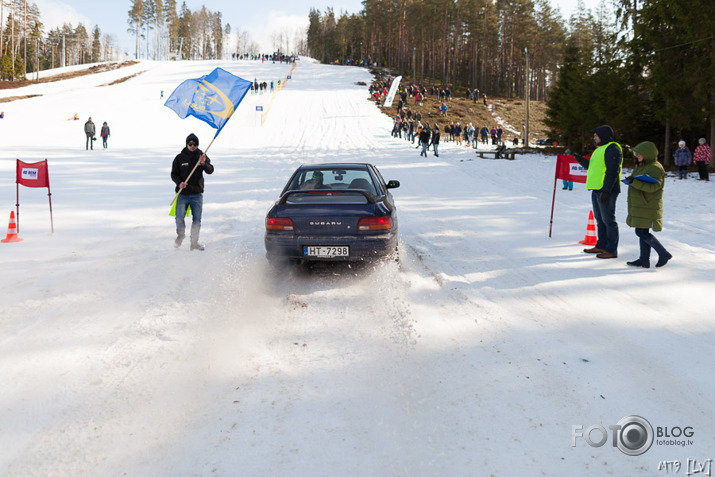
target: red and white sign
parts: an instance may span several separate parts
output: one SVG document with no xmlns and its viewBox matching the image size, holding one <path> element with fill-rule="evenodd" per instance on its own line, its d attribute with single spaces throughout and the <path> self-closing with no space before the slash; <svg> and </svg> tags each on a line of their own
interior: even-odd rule
<svg viewBox="0 0 715 477">
<path fill-rule="evenodd" d="M 16 190 L 17 224 L 17 228 L 19 232 L 20 214 L 20 202 L 19 195 L 20 185 L 32 188 L 39 188 L 46 187 L 48 190 L 48 197 L 51 221 L 51 229 L 54 233 L 54 228 L 52 214 L 52 206 L 49 179 L 48 165 L 47 160 L 31 163 L 22 162 L 18 159 L 16 162 Z"/>
<path fill-rule="evenodd" d="M 587 169 L 583 168 L 574 157 L 569 155 L 559 154 L 557 157 L 557 161 L 555 175 L 556 179 L 561 179 L 574 182 L 582 183 L 586 183 Z"/>
<path fill-rule="evenodd" d="M 581 166 L 574 156 L 562 154 L 558 154 L 555 172 L 554 188 L 552 201 L 549 237 L 551 237 L 552 233 L 553 220 L 556 192 L 556 184 L 559 179 L 580 183 L 586 183 L 587 179 L 587 170 Z M 590 159 L 590 155 L 585 157 Z"/>
<path fill-rule="evenodd" d="M 34 163 L 27 163 L 17 160 L 17 183 L 29 187 L 49 187 L 49 180 L 47 160 Z"/>
</svg>

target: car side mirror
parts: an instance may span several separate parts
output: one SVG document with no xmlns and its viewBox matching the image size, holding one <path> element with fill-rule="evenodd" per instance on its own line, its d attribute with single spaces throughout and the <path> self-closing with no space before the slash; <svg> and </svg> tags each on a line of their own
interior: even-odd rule
<svg viewBox="0 0 715 477">
<path fill-rule="evenodd" d="M 387 189 L 398 188 L 400 187 L 400 182 L 395 180 L 390 180 L 386 185 Z"/>
</svg>

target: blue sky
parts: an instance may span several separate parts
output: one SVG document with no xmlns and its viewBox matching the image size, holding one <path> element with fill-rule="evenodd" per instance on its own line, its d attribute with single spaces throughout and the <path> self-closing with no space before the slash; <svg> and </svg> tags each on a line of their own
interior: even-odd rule
<svg viewBox="0 0 715 477">
<path fill-rule="evenodd" d="M 261 45 L 264 52 L 272 51 L 271 34 L 285 28 L 290 32 L 297 28 L 307 26 L 307 19 L 310 8 L 316 8 L 324 12 L 329 5 L 337 12 L 356 13 L 362 9 L 362 0 L 339 0 L 316 4 L 314 0 L 272 0 L 267 3 L 230 0 L 185 0 L 190 10 L 199 10 L 203 4 L 211 11 L 222 11 L 223 23 L 230 23 L 233 31 L 239 29 L 248 31 L 253 40 Z M 90 30 L 97 24 L 103 34 L 111 34 L 126 51 L 133 52 L 134 44 L 133 37 L 127 33 L 127 13 L 130 7 L 130 0 L 28 0 L 38 4 L 46 30 L 68 22 L 75 26 L 81 22 Z M 551 4 L 560 8 L 564 17 L 568 17 L 576 6 L 577 0 L 551 0 Z M 599 0 L 583 0 L 588 8 L 595 9 Z M 177 0 L 177 5 L 181 6 L 182 0 Z"/>
</svg>

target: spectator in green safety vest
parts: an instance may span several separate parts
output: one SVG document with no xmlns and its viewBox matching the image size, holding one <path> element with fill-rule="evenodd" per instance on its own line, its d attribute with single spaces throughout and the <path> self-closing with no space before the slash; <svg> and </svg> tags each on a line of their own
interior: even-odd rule
<svg viewBox="0 0 715 477">
<path fill-rule="evenodd" d="M 618 254 L 619 230 L 615 217 L 616 202 L 620 191 L 621 172 L 623 159 L 622 149 L 616 138 L 615 134 L 610 126 L 604 125 L 591 130 L 596 148 L 589 161 L 579 154 L 573 155 L 581 165 L 588 170 L 587 175 L 586 188 L 592 191 L 592 204 L 594 216 L 597 224 L 597 242 L 595 246 L 584 250 L 584 252 L 596 254 L 596 257 L 603 259 L 616 258 Z"/>
</svg>

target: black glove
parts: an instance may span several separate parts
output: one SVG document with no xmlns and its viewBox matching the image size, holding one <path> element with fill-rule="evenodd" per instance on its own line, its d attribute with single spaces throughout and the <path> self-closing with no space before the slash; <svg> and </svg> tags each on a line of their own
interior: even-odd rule
<svg viewBox="0 0 715 477">
<path fill-rule="evenodd" d="M 631 176 L 626 177 L 627 182 L 630 184 L 632 184 L 634 180 L 634 178 L 631 174 Z"/>
<path fill-rule="evenodd" d="M 604 204 L 606 204 L 609 202 L 611 194 L 609 191 L 602 191 L 600 195 L 600 202 Z"/>
</svg>

